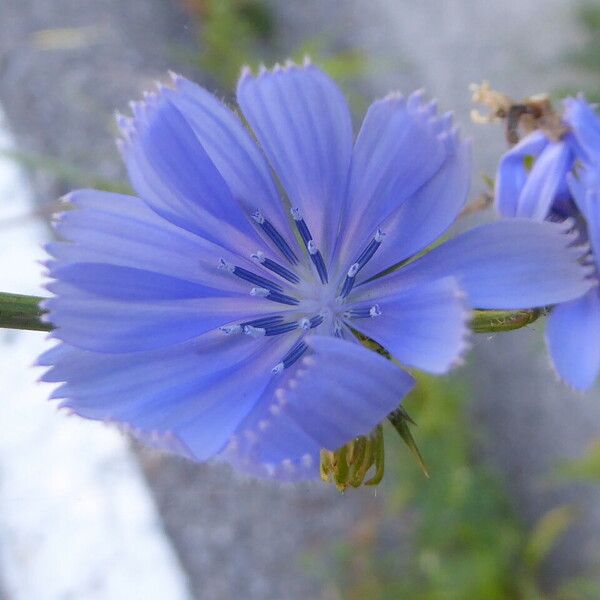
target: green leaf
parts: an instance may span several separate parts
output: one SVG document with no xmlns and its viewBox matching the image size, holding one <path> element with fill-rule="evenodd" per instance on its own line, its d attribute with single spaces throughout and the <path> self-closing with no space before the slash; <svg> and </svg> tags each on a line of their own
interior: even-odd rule
<svg viewBox="0 0 600 600">
<path fill-rule="evenodd" d="M 428 468 L 407 423 L 415 423 L 401 407 L 400 407 L 388 416 L 388 420 L 389 420 L 413 455 L 417 463 L 426 477 L 429 478 Z"/>
<path fill-rule="evenodd" d="M 576 516 L 576 512 L 574 508 L 570 506 L 560 506 L 545 514 L 538 522 L 532 532 L 524 550 L 524 559 L 531 568 L 538 568 L 544 559 L 552 549 L 558 540 L 566 531 L 572 523 Z"/>
</svg>

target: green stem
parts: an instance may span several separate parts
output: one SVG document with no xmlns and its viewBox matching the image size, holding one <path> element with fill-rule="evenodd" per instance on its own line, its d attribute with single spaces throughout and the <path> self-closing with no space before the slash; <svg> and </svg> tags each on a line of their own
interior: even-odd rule
<svg viewBox="0 0 600 600">
<path fill-rule="evenodd" d="M 534 322 L 544 313 L 543 309 L 529 309 L 527 310 L 508 311 L 506 310 L 477 310 L 473 311 L 473 317 L 470 325 L 472 330 L 476 333 L 493 333 L 510 331 L 522 328 Z"/>
<path fill-rule="evenodd" d="M 40 297 L 6 293 L 0 292 L 0 328 L 6 328 L 45 331 L 50 331 L 54 328 L 51 324 L 42 322 L 41 318 L 45 311 L 38 305 L 45 299 Z M 470 328 L 476 333 L 492 333 L 510 331 L 524 327 L 534 322 L 544 313 L 543 309 L 531 309 L 527 310 L 510 311 L 496 310 L 474 310 Z M 368 346 L 375 346 L 374 342 L 356 332 L 360 340 Z M 385 350 L 376 345 L 375 349 L 389 357 Z"/>
<path fill-rule="evenodd" d="M 0 292 L 0 328 L 20 329 L 25 330 L 50 331 L 54 328 L 51 324 L 42 322 L 41 317 L 46 311 L 40 308 L 40 303 L 44 298 L 33 296 L 5 293 Z"/>
</svg>

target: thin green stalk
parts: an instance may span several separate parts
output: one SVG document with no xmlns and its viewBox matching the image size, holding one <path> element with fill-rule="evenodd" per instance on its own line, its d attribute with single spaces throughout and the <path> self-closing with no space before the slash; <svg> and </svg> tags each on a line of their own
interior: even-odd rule
<svg viewBox="0 0 600 600">
<path fill-rule="evenodd" d="M 470 326 L 475 333 L 494 333 L 510 331 L 522 328 L 536 321 L 545 312 L 541 309 L 516 310 L 515 311 L 505 310 L 474 310 Z"/>
<path fill-rule="evenodd" d="M 50 331 L 54 328 L 51 324 L 43 322 L 41 318 L 46 311 L 40 307 L 40 303 L 44 298 L 33 296 L 5 293 L 0 292 L 0 327 L 3 328 L 44 331 Z"/>
<path fill-rule="evenodd" d="M 40 303 L 45 298 L 17 294 L 5 293 L 0 292 L 0 328 L 6 328 L 45 331 L 49 331 L 53 329 L 52 325 L 41 320 L 42 315 L 46 312 L 40 307 Z M 474 311 L 471 326 L 472 330 L 477 333 L 491 333 L 515 330 L 533 323 L 545 312 L 539 309 L 531 309 L 529 310 L 510 311 L 478 310 Z M 369 346 L 375 344 L 357 332 L 358 338 Z M 389 357 L 384 350 L 379 347 L 377 349 Z"/>
</svg>

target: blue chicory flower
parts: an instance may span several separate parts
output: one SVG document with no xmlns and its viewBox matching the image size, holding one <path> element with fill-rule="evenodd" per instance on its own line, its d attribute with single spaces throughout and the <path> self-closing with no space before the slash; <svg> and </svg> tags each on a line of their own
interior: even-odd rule
<svg viewBox="0 0 600 600">
<path fill-rule="evenodd" d="M 589 287 L 571 236 L 562 225 L 515 220 L 487 224 L 458 236 L 395 272 L 373 279 L 392 265 L 413 258 L 445 232 L 465 205 L 470 179 L 470 145 L 461 141 L 449 115 L 437 116 L 435 103 L 426 103 L 420 91 L 406 98 L 394 93 L 370 106 L 355 143 L 348 106 L 334 82 L 315 66 L 308 64 L 242 74 L 237 90 L 238 104 L 258 143 L 234 113 L 207 91 L 180 76 L 133 106 L 133 118 L 120 117 L 122 152 L 136 197 L 91 190 L 74 191 L 67 199 L 76 209 L 62 213 L 55 228 L 64 241 L 48 246 L 51 298 L 46 305 L 59 345 L 46 352 L 38 362 L 49 367 L 42 380 L 62 383 L 52 395 L 80 416 L 117 422 L 147 442 L 197 460 L 224 459 L 244 472 L 287 480 L 317 478 L 320 449 L 334 450 L 358 435 L 367 434 L 391 412 L 414 385 L 411 375 L 358 342 L 354 330 L 382 344 L 404 365 L 442 374 L 459 360 L 465 349 L 470 314 L 462 290 L 469 294 L 471 305 L 481 308 L 523 308 L 565 301 L 583 294 Z"/>
<path fill-rule="evenodd" d="M 564 102 L 563 121 L 567 129 L 564 135 L 555 140 L 543 129 L 536 130 L 526 136 L 502 157 L 497 171 L 495 196 L 497 209 L 504 217 L 521 217 L 537 219 L 554 219 L 561 220 L 577 214 L 577 208 L 574 204 L 567 180 L 567 175 L 572 171 L 576 161 L 588 161 L 597 153 L 600 146 L 600 121 L 586 100 L 582 96 L 575 98 L 567 98 Z"/>
<path fill-rule="evenodd" d="M 559 376 L 576 389 L 590 389 L 600 372 L 600 302 L 598 280 L 600 249 L 600 119 L 588 102 L 580 97 L 565 99 L 563 120 L 569 129 L 561 139 L 553 141 L 540 129 L 526 137 L 503 157 L 499 166 L 496 183 L 496 199 L 498 210 L 505 216 L 526 216 L 536 219 L 559 220 L 572 219 L 581 239 L 590 241 L 595 259 L 595 274 L 592 278 L 594 285 L 587 293 L 578 298 L 555 307 L 549 317 L 546 338 L 553 364 Z M 531 169 L 527 169 L 526 156 L 534 158 Z"/>
</svg>

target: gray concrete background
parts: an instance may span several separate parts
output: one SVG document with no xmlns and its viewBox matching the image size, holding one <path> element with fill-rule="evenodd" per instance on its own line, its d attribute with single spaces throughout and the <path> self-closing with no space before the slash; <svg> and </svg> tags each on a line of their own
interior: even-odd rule
<svg viewBox="0 0 600 600">
<path fill-rule="evenodd" d="M 161 0 L 0 0 L 0 101 L 23 151 L 49 155 L 111 179 L 123 173 L 113 143 L 112 113 L 171 68 L 187 70 L 178 60 L 179 48 L 193 45 L 192 32 L 174 2 Z M 571 15 L 576 2 L 524 0 L 495 3 L 473 0 L 307 1 L 302 3 L 273 2 L 282 30 L 291 47 L 302 36 L 327 30 L 340 46 L 355 45 L 378 58 L 378 67 L 370 72 L 367 83 L 374 95 L 383 95 L 390 87 L 406 91 L 423 86 L 442 99 L 442 108 L 456 108 L 458 119 L 475 141 L 476 172 L 490 171 L 503 146 L 500 133 L 494 128 L 476 128 L 468 122 L 469 99 L 468 84 L 486 78 L 518 97 L 564 85 L 574 78 L 558 59 L 580 41 Z M 139 454 L 163 518 L 198 598 L 298 599 L 322 597 L 321 583 L 303 564 L 303 557 L 343 537 L 350 523 L 379 509 L 381 496 L 366 492 L 342 496 L 323 486 L 282 487 L 238 479 L 229 472 L 143 451 Z M 584 520 L 555 554 L 548 567 L 549 583 L 600 557 L 600 492 L 582 488 L 551 490 L 544 478 L 557 458 L 577 455 L 600 430 L 600 406 L 598 393 L 578 397 L 556 383 L 541 348 L 539 325 L 527 332 L 477 341 L 470 367 L 477 399 L 475 415 L 488 431 L 482 452 L 505 476 L 523 517 L 531 523 L 556 502 L 577 501 L 584 509 Z M 66 191 L 53 175 L 36 170 L 35 182 L 40 204 L 47 203 Z M 70 49 L 55 45 L 43 29 L 83 27 L 83 39 L 74 38 Z"/>
</svg>

